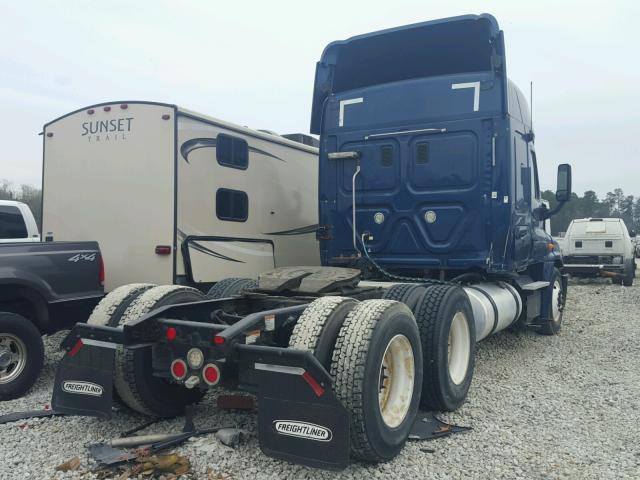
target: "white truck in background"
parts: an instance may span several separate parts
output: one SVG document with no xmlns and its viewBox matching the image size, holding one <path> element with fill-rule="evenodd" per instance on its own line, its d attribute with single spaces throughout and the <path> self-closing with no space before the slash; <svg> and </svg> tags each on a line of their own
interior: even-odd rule
<svg viewBox="0 0 640 480">
<path fill-rule="evenodd" d="M 635 231 L 629 232 L 623 220 L 619 218 L 584 218 L 582 219 L 574 219 L 570 224 L 565 235 L 563 243 L 563 254 L 565 265 L 565 271 L 575 276 L 605 276 L 610 277 L 614 283 L 632 286 L 635 275 L 636 266 L 633 239 L 637 236 Z"/>
<path fill-rule="evenodd" d="M 7 200 L 0 200 L 0 243 L 35 242 L 40 242 L 40 236 L 36 221 L 28 205 L 22 202 Z"/>
<path fill-rule="evenodd" d="M 316 138 L 300 134 L 282 136 L 265 131 L 254 130 L 164 103 L 131 101 L 103 103 L 79 109 L 46 124 L 43 131 L 43 236 L 48 240 L 95 240 L 99 242 L 108 274 L 105 286 L 107 292 L 125 284 L 144 282 L 198 286 L 204 291 L 217 281 L 229 277 L 257 278 L 258 274 L 276 267 L 296 265 L 319 265 L 319 250 L 315 234 L 317 228 L 318 152 Z"/>
</svg>

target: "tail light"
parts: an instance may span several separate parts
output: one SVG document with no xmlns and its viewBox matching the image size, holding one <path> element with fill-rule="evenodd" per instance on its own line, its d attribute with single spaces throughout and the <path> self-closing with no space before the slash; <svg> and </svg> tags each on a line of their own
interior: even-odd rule
<svg viewBox="0 0 640 480">
<path fill-rule="evenodd" d="M 186 377 L 187 373 L 187 365 L 182 359 L 177 359 L 172 362 L 171 367 L 171 373 L 173 377 L 177 380 L 182 380 Z"/>
<path fill-rule="evenodd" d="M 155 253 L 158 255 L 169 255 L 171 252 L 171 246 L 165 245 L 159 245 L 155 247 Z"/>
<path fill-rule="evenodd" d="M 204 380 L 208 385 L 213 386 L 219 382 L 220 378 L 220 371 L 216 364 L 208 364 L 203 368 L 202 375 Z"/>
<path fill-rule="evenodd" d="M 217 345 L 222 345 L 226 342 L 225 338 L 219 335 L 215 335 L 213 339 L 213 343 Z"/>
<path fill-rule="evenodd" d="M 103 255 L 99 255 L 99 281 L 100 285 L 104 287 L 105 277 L 105 271 L 104 262 L 102 256 Z"/>
<path fill-rule="evenodd" d="M 166 331 L 166 337 L 168 341 L 172 341 L 176 339 L 177 335 L 177 331 L 176 328 L 172 327 L 168 327 Z"/>
<path fill-rule="evenodd" d="M 317 396 L 319 397 L 323 395 L 325 391 L 324 389 L 317 381 L 309 372 L 305 371 L 302 376 L 303 378 L 308 384 L 312 389 Z"/>
</svg>

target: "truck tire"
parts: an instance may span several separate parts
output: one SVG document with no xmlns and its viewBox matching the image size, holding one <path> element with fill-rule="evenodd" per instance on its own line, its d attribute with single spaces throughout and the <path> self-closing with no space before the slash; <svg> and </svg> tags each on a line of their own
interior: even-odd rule
<svg viewBox="0 0 640 480">
<path fill-rule="evenodd" d="M 346 297 L 328 296 L 316 299 L 306 308 L 294 327 L 289 343 L 289 348 L 311 351 L 324 367 L 329 371 L 331 367 L 332 355 L 339 332 L 348 314 L 359 302 L 354 299 Z"/>
<path fill-rule="evenodd" d="M 28 391 L 37 379 L 44 362 L 44 346 L 41 334 L 30 320 L 20 315 L 8 312 L 0 312 L 0 400 L 8 400 L 18 398 Z"/>
<path fill-rule="evenodd" d="M 424 372 L 421 397 L 421 408 L 428 410 L 452 411 L 460 407 L 465 400 L 472 380 L 475 361 L 475 324 L 470 301 L 462 288 L 450 285 L 433 285 L 426 288 L 418 304 L 415 317 L 419 328 L 422 345 Z"/>
<path fill-rule="evenodd" d="M 394 285 L 385 291 L 382 298 L 392 300 L 398 301 L 407 305 L 411 311 L 415 313 L 415 309 L 425 287 L 419 284 L 403 283 Z"/>
<path fill-rule="evenodd" d="M 541 335 L 554 335 L 558 334 L 561 328 L 565 301 L 566 299 L 566 292 L 563 292 L 562 288 L 561 275 L 558 269 L 554 269 L 550 287 L 553 288 L 552 295 L 552 306 L 551 319 L 542 325 L 538 331 Z"/>
<path fill-rule="evenodd" d="M 120 319 L 128 307 L 139 295 L 155 286 L 152 284 L 139 283 L 137 284 L 130 284 L 121 286 L 108 293 L 95 307 L 87 321 L 88 324 L 114 327 L 119 325 Z"/>
<path fill-rule="evenodd" d="M 623 285 L 628 287 L 633 285 L 633 283 L 635 275 L 635 263 L 632 259 L 632 261 L 628 262 L 626 266 L 625 265 L 624 276 L 622 282 Z"/>
<path fill-rule="evenodd" d="M 413 315 L 407 306 L 395 301 L 379 299 L 362 301 L 352 309 L 340 331 L 332 357 L 331 374 L 334 379 L 334 388 L 337 398 L 342 401 L 350 413 L 350 423 L 351 455 L 359 459 L 372 462 L 388 461 L 396 456 L 403 447 L 412 427 L 419 405 L 422 376 L 422 357 L 419 332 Z"/>
<path fill-rule="evenodd" d="M 241 294 L 245 290 L 258 288 L 258 284 L 256 280 L 245 278 L 232 277 L 230 278 L 226 278 L 218 282 L 213 286 L 210 289 L 207 293 L 207 297 L 210 299 L 226 298 Z"/>
<path fill-rule="evenodd" d="M 152 361 L 151 350 L 147 348 L 132 350 L 119 346 L 116 351 L 115 359 L 114 378 L 115 389 L 122 400 L 128 407 L 143 414 L 160 417 L 173 417 L 183 413 L 185 406 L 198 402 L 206 393 L 198 388 L 190 389 L 180 385 L 172 383 L 162 378 L 152 376 Z M 179 303 L 202 300 L 206 298 L 199 290 L 189 287 L 172 285 L 154 287 L 146 291 L 135 299 L 128 307 L 120 320 L 120 325 L 126 324 L 159 307 Z"/>
</svg>

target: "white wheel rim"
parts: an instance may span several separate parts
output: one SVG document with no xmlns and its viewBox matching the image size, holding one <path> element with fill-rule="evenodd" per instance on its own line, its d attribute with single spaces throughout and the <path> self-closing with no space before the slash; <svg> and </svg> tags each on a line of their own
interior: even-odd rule
<svg viewBox="0 0 640 480">
<path fill-rule="evenodd" d="M 561 311 L 560 310 L 560 300 L 561 286 L 559 280 L 556 280 L 554 283 L 552 293 L 552 317 L 555 322 L 559 321 Z"/>
<path fill-rule="evenodd" d="M 466 376 L 470 357 L 471 343 L 470 332 L 466 316 L 463 312 L 457 312 L 454 316 L 451 324 L 448 339 L 448 365 L 449 375 L 453 383 L 457 385 L 461 384 L 464 380 Z"/>
<path fill-rule="evenodd" d="M 415 373 L 415 364 L 413 350 L 410 342 L 404 335 L 398 334 L 391 339 L 385 350 L 379 372 L 379 407 L 383 421 L 390 428 L 398 427 L 405 419 L 412 401 Z"/>
<path fill-rule="evenodd" d="M 20 338 L 14 335 L 6 333 L 0 333 L 0 384 L 6 384 L 15 380 L 23 371 L 26 365 L 27 353 L 26 345 Z"/>
</svg>

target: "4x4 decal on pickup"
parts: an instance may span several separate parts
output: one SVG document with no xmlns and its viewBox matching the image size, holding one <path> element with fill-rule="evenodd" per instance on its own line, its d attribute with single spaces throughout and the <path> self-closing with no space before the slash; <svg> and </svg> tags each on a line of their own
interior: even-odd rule
<svg viewBox="0 0 640 480">
<path fill-rule="evenodd" d="M 96 252 L 89 254 L 77 254 L 73 256 L 68 259 L 69 262 L 73 262 L 75 263 L 81 260 L 86 261 L 95 261 L 96 257 Z"/>
</svg>

